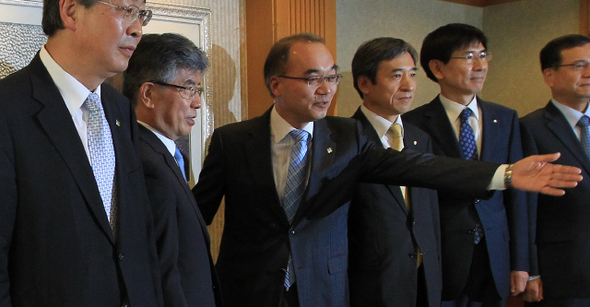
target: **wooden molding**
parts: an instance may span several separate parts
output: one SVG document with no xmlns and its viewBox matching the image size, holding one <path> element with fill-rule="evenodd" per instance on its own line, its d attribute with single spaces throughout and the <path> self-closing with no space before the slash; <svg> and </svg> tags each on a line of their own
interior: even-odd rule
<svg viewBox="0 0 590 307">
<path fill-rule="evenodd" d="M 499 4 L 503 4 L 507 3 L 521 1 L 519 0 L 439 0 L 441 1 L 450 2 L 460 4 L 473 6 L 480 7 L 485 7 Z"/>
<path fill-rule="evenodd" d="M 580 34 L 587 36 L 590 36 L 590 27 L 589 23 L 590 7 L 590 0 L 580 0 Z"/>
</svg>

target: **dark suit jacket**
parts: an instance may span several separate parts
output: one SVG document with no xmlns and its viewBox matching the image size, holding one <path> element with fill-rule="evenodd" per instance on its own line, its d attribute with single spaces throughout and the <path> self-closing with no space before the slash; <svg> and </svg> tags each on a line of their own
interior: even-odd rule
<svg viewBox="0 0 590 307">
<path fill-rule="evenodd" d="M 575 298 L 590 297 L 590 267 L 586 264 L 590 263 L 590 230 L 588 226 L 590 219 L 590 207 L 588 203 L 590 196 L 590 162 L 573 130 L 559 109 L 550 102 L 546 107 L 521 118 L 525 154 L 542 154 L 560 152 L 561 156 L 555 163 L 574 166 L 581 169 L 585 180 L 581 181 L 577 187 L 567 190 L 563 197 L 554 197 L 542 195 L 533 195 L 532 203 L 537 204 L 536 227 L 536 244 L 538 251 L 538 271 L 532 274 L 540 273 L 543 284 L 544 298 Z"/>
<path fill-rule="evenodd" d="M 500 193 L 496 193 L 489 201 L 447 191 L 438 191 L 441 222 L 443 278 L 443 300 L 451 300 L 457 298 L 465 288 L 470 268 L 474 245 L 474 237 L 472 232 L 477 222 L 481 222 L 485 235 L 491 270 L 498 293 L 504 299 L 510 294 L 510 270 L 528 271 L 528 242 L 526 197 L 523 192 L 508 189 Z M 483 124 L 480 160 L 498 163 L 514 163 L 522 158 L 522 147 L 517 114 L 514 110 L 478 99 Z M 457 139 L 438 95 L 433 101 L 403 115 L 403 121 L 415 124 L 430 135 L 434 144 L 434 154 L 460 158 L 461 152 Z"/>
<path fill-rule="evenodd" d="M 102 87 L 102 101 L 111 130 L 116 156 L 116 188 L 118 192 L 117 237 L 113 236 L 87 155 L 62 97 L 37 55 L 29 66 L 0 81 L 0 189 L 2 222 L 0 226 L 0 306 L 119 306 L 126 295 L 133 306 L 161 306 L 160 278 L 150 211 L 140 163 L 134 144 L 137 136 L 137 125 L 134 113 L 127 99 L 104 83 Z"/>
<path fill-rule="evenodd" d="M 216 299 L 220 299 L 219 289 L 210 252 L 209 234 L 196 202 L 187 183 L 183 177 L 179 167 L 174 158 L 156 135 L 144 126 L 139 125 L 139 149 L 145 176 L 148 193 L 154 218 L 155 229 L 158 251 L 162 269 L 164 300 L 166 306 L 192 306 L 197 307 L 216 306 Z"/>
<path fill-rule="evenodd" d="M 359 183 L 351 203 L 349 215 L 349 273 L 351 306 L 363 307 L 368 306 L 416 306 L 417 288 L 416 245 L 420 247 L 422 254 L 429 306 L 439 306 L 441 302 L 442 276 L 440 258 L 440 225 L 437 191 L 422 188 L 408 187 L 410 196 L 411 212 L 408 211 L 399 186 Z M 432 145 L 429 136 L 412 124 L 404 123 L 404 151 L 432 152 Z M 382 143 L 379 136 L 367 118 L 359 109 L 353 116 L 361 123 L 363 131 L 371 141 L 377 144 Z"/>
<path fill-rule="evenodd" d="M 220 204 L 221 199 L 225 194 L 225 226 L 217 266 L 225 305 L 230 306 L 277 306 L 282 295 L 286 268 L 290 251 L 294 262 L 301 307 L 344 306 L 348 305 L 348 249 L 347 224 L 349 203 L 356 183 L 361 181 L 434 187 L 474 193 L 484 197 L 488 194 L 486 188 L 499 164 L 479 164 L 422 154 L 404 155 L 369 142 L 361 132 L 357 121 L 349 118 L 328 117 L 315 122 L 311 153 L 311 173 L 304 197 L 291 225 L 280 203 L 273 176 L 270 133 L 270 109 L 263 116 L 219 128 L 214 131 L 209 150 L 198 183 L 193 191 L 206 221 L 210 223 Z M 441 174 L 460 173 L 471 179 L 461 180 L 462 185 L 454 184 Z"/>
</svg>

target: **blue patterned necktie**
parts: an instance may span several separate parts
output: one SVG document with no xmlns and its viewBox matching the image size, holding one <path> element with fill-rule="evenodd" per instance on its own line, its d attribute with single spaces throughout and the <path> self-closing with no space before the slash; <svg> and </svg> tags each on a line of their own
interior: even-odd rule
<svg viewBox="0 0 590 307">
<path fill-rule="evenodd" d="M 285 189 L 285 193 L 282 204 L 288 219 L 291 224 L 301 201 L 305 188 L 305 181 L 307 176 L 306 161 L 308 148 L 307 143 L 309 136 L 309 132 L 302 130 L 293 130 L 288 134 L 294 139 L 295 144 L 291 151 L 289 169 L 288 168 L 287 180 Z M 290 255 L 288 263 L 284 285 L 288 290 L 296 280 L 292 258 Z"/>
<path fill-rule="evenodd" d="M 90 157 L 90 161 L 93 172 L 105 210 L 113 231 L 116 217 L 116 206 L 115 171 L 116 159 L 110 127 L 106 119 L 103 107 L 97 94 L 91 92 L 84 103 L 89 112 L 87 122 L 87 128 L 88 146 Z"/>
<path fill-rule="evenodd" d="M 185 167 L 184 158 L 181 152 L 177 146 L 174 155 L 174 157 L 176 161 L 185 180 L 186 182 L 187 180 L 187 179 L 185 171 Z"/>
<path fill-rule="evenodd" d="M 473 111 L 469 108 L 464 108 L 460 115 L 460 131 L 459 142 L 461 149 L 463 158 L 469 160 L 477 160 L 478 156 L 476 144 L 473 130 L 469 123 L 469 118 Z M 474 236 L 474 244 L 479 244 L 484 236 L 484 232 L 481 223 L 477 222 L 473 230 Z"/>
<path fill-rule="evenodd" d="M 589 127 L 590 123 L 590 119 L 587 115 L 583 115 L 580 119 L 576 125 L 576 126 L 580 127 L 581 131 L 580 136 L 580 141 L 585 152 L 588 157 L 590 158 L 590 129 Z"/>
<path fill-rule="evenodd" d="M 473 130 L 469 123 L 469 118 L 473 111 L 469 108 L 464 108 L 460 115 L 460 130 L 459 143 L 462 153 L 463 158 L 469 160 L 477 160 L 478 157 L 476 144 Z"/>
</svg>

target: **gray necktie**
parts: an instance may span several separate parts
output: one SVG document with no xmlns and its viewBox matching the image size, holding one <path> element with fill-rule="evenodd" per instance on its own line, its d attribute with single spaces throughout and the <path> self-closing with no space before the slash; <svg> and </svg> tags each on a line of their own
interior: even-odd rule
<svg viewBox="0 0 590 307">
<path fill-rule="evenodd" d="M 115 167 L 116 161 L 114 147 L 110 128 L 105 116 L 103 107 L 97 94 L 91 92 L 84 103 L 89 112 L 87 123 L 87 127 L 88 147 L 90 155 L 90 161 L 93 172 L 105 210 L 107 216 L 114 232 L 116 213 Z"/>
</svg>

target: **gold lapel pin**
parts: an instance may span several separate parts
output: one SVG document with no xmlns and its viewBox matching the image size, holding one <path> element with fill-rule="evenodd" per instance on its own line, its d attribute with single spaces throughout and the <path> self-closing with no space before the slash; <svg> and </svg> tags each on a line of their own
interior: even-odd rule
<svg viewBox="0 0 590 307">
<path fill-rule="evenodd" d="M 417 141 L 413 141 L 414 146 L 416 146 L 417 145 Z"/>
<path fill-rule="evenodd" d="M 498 121 L 499 120 L 495 119 L 494 118 L 493 123 L 498 123 Z"/>
<path fill-rule="evenodd" d="M 121 124 L 119 120 L 116 120 L 116 124 L 119 128 Z"/>
<path fill-rule="evenodd" d="M 332 153 L 333 151 L 334 150 L 330 147 L 329 146 L 326 150 L 328 154 Z"/>
</svg>

